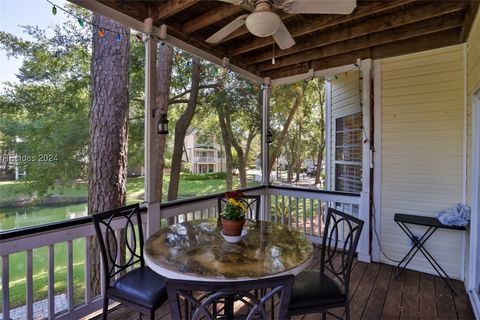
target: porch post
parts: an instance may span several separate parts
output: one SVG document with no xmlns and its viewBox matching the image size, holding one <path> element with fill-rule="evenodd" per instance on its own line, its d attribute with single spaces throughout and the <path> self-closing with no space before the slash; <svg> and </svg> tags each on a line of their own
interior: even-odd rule
<svg viewBox="0 0 480 320">
<path fill-rule="evenodd" d="M 148 209 L 146 235 L 148 236 L 160 229 L 160 199 L 156 198 L 155 181 L 154 176 L 158 170 L 158 162 L 154 159 L 159 156 L 155 150 L 157 149 L 154 137 L 156 130 L 154 114 L 156 95 L 156 86 L 157 82 L 156 75 L 157 53 L 157 39 L 151 35 L 153 25 L 153 21 L 150 17 L 145 20 L 145 31 L 146 35 L 145 48 L 145 109 L 144 114 L 145 118 L 144 123 L 145 127 L 144 150 L 145 174 L 144 178 L 145 190 L 145 194 L 144 198 Z"/>
<path fill-rule="evenodd" d="M 265 190 L 261 200 L 262 205 L 261 216 L 261 220 L 270 220 L 270 197 L 268 193 L 268 187 L 270 182 L 269 171 L 269 145 L 267 142 L 267 135 L 269 128 L 269 117 L 270 95 L 270 88 L 271 82 L 269 77 L 264 78 L 263 91 L 263 95 L 262 118 L 262 182 L 265 186 Z"/>
<path fill-rule="evenodd" d="M 371 150 L 370 123 L 371 119 L 370 115 L 371 111 L 371 76 L 372 60 L 369 59 L 361 61 L 360 66 L 360 74 L 362 78 L 362 97 L 361 95 L 363 122 L 363 151 L 362 178 L 362 189 L 359 208 L 359 218 L 364 221 L 364 227 L 358 245 L 358 261 L 371 262 L 370 249 L 370 171 L 372 167 Z"/>
</svg>

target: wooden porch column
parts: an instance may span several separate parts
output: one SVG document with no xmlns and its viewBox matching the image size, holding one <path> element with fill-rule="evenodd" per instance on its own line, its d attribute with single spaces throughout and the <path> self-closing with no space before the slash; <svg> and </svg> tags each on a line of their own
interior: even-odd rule
<svg viewBox="0 0 480 320">
<path fill-rule="evenodd" d="M 359 66 L 362 79 L 362 97 L 361 95 L 363 122 L 363 145 L 362 184 L 362 189 L 359 208 L 359 218 L 364 221 L 364 227 L 358 245 L 358 261 L 371 262 L 370 247 L 370 233 L 371 229 L 370 224 L 370 171 L 372 167 L 371 150 L 370 124 L 371 120 L 370 113 L 371 115 L 371 79 L 372 59 L 362 60 Z M 373 241 L 376 238 L 372 237 Z"/>
<path fill-rule="evenodd" d="M 157 145 L 153 136 L 157 134 L 154 113 L 155 109 L 157 80 L 156 75 L 157 53 L 157 46 L 158 42 L 156 38 L 151 35 L 153 27 L 153 21 L 150 17 L 145 20 L 145 33 L 147 34 L 145 44 L 145 118 L 144 122 L 145 128 L 144 148 L 145 176 L 145 193 L 144 197 L 148 210 L 148 215 L 146 233 L 147 237 L 160 229 L 160 201 L 157 197 L 154 175 L 158 170 L 157 166 L 159 162 L 154 159 L 159 156 L 157 152 Z"/>
<path fill-rule="evenodd" d="M 267 142 L 267 135 L 269 128 L 270 91 L 271 82 L 269 77 L 264 78 L 263 91 L 263 95 L 262 118 L 262 182 L 266 187 L 262 196 L 261 201 L 262 205 L 261 212 L 261 220 L 270 220 L 271 215 L 270 212 L 270 197 L 268 194 L 268 188 L 270 181 L 268 163 L 269 165 L 269 145 Z"/>
</svg>

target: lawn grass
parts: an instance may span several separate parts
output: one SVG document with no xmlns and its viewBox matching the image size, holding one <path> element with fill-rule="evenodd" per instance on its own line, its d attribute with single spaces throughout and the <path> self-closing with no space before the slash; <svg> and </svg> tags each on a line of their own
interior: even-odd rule
<svg viewBox="0 0 480 320">
<path fill-rule="evenodd" d="M 0 184 L 0 208 L 5 207 L 9 207 L 17 201 L 19 202 L 28 198 L 35 199 L 37 205 L 42 205 L 42 201 L 48 197 L 69 198 L 86 198 L 88 194 L 88 183 L 84 182 L 78 182 L 72 185 L 66 186 L 56 186 L 49 189 L 48 194 L 40 196 L 28 194 L 28 183 L 22 181 L 18 182 L 12 181 L 2 181 Z M 226 191 L 225 179 L 219 179 L 209 178 L 208 174 L 204 175 L 197 175 L 198 179 L 195 179 L 195 175 L 183 173 L 181 175 L 178 194 L 180 199 Z M 131 203 L 143 200 L 144 188 L 144 177 L 129 177 L 127 180 L 127 202 Z M 163 191 L 164 201 L 168 192 L 168 187 L 170 179 L 169 175 L 164 175 Z M 240 188 L 240 183 L 238 177 L 233 176 L 233 188 L 236 189 Z M 253 182 L 248 185 L 255 185 L 259 183 Z"/>
<path fill-rule="evenodd" d="M 9 255 L 10 299 L 10 307 L 14 308 L 25 304 L 26 292 L 26 252 Z M 13 227 L 20 227 L 65 219 L 65 214 L 61 208 L 54 208 L 42 207 L 36 209 L 35 215 L 27 216 L 19 222 L 18 216 L 7 214 L 0 217 L 0 229 L 9 229 Z M 203 177 L 199 180 L 193 180 L 191 174 L 180 180 L 179 191 L 179 198 L 185 198 L 222 192 L 226 190 L 225 179 L 212 179 Z M 46 299 L 48 289 L 48 247 L 33 249 L 33 287 L 34 301 Z M 84 277 L 85 239 L 78 239 L 73 241 L 74 284 L 74 303 L 81 303 L 84 298 Z M 55 285 L 55 294 L 66 293 L 67 283 L 67 244 L 65 242 L 54 245 Z M 25 182 L 0 182 L 0 208 L 2 203 L 11 202 L 26 196 L 27 186 Z M 144 177 L 127 178 L 127 203 L 141 202 L 144 194 Z M 87 183 L 79 183 L 76 185 L 65 188 L 52 188 L 49 192 L 50 196 L 79 197 L 87 197 Z M 163 195 L 167 194 L 168 190 L 169 176 L 164 179 Z M 240 188 L 239 179 L 234 176 L 234 188 Z M 77 204 L 71 207 L 77 210 L 82 205 Z M 15 219 L 14 225 L 7 219 Z M 253 181 L 249 186 L 256 185 Z M 57 213 L 58 216 L 49 216 Z M 0 307 L 2 298 L 0 294 Z"/>
</svg>

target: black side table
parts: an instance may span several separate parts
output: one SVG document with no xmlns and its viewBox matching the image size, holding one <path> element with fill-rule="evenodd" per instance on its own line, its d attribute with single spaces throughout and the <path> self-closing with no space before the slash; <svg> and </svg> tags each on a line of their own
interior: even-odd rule
<svg viewBox="0 0 480 320">
<path fill-rule="evenodd" d="M 422 253 L 451 291 L 456 295 L 456 294 L 451 284 L 451 280 L 447 274 L 443 269 L 426 249 L 424 245 L 438 228 L 463 231 L 467 228 L 460 226 L 448 226 L 440 223 L 437 218 L 414 215 L 402 214 L 394 214 L 394 220 L 409 238 L 412 241 L 413 245 L 409 251 L 399 263 L 396 268 L 396 279 L 400 275 L 413 258 L 418 251 Z M 418 238 L 414 235 L 412 231 L 408 228 L 407 224 L 414 225 L 418 225 L 427 227 L 426 231 Z"/>
</svg>

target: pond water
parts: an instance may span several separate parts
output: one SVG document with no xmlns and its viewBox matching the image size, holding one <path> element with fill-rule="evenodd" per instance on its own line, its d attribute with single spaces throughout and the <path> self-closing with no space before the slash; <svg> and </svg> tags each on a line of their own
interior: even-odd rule
<svg viewBox="0 0 480 320">
<path fill-rule="evenodd" d="M 82 217 L 87 215 L 87 203 L 84 204 L 78 204 L 50 207 L 35 207 L 13 208 L 0 208 L 0 231 L 10 230 L 11 229 L 20 228 L 47 223 Z"/>
</svg>

